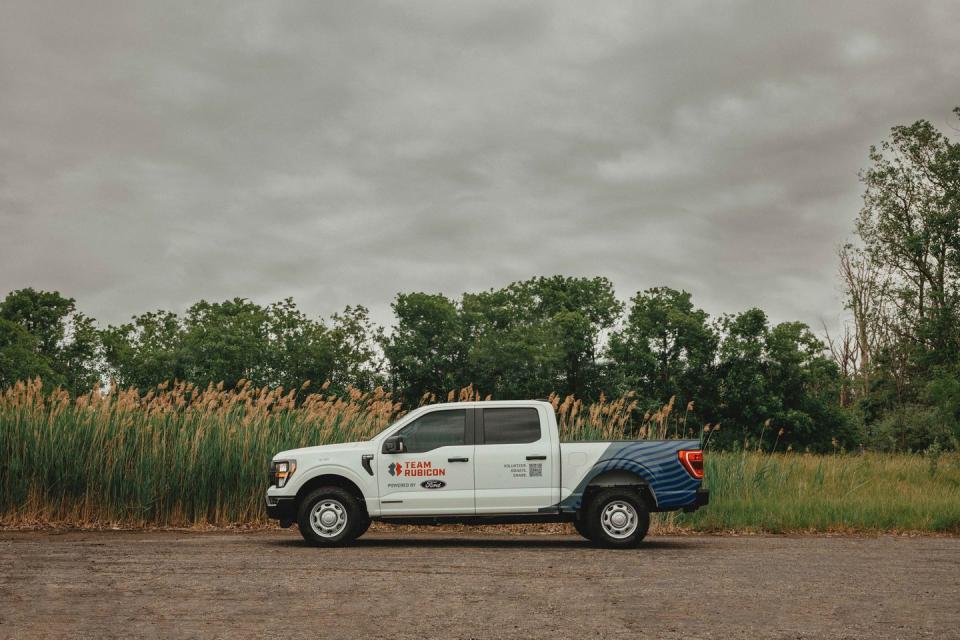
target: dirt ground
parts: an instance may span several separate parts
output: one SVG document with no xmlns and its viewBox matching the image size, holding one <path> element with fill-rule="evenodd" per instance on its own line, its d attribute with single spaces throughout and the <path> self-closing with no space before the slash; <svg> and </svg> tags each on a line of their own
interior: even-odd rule
<svg viewBox="0 0 960 640">
<path fill-rule="evenodd" d="M 305 547 L 295 530 L 252 533 L 129 532 L 0 533 L 0 638 L 204 637 L 425 638 L 570 638 L 643 636 L 651 638 L 900 638 L 941 637 L 960 638 L 960 539 L 928 537 L 654 537 L 635 551 L 597 550 L 572 535 L 503 536 L 479 531 L 426 533 L 380 532 L 363 537 L 354 547 L 330 550 Z"/>
</svg>

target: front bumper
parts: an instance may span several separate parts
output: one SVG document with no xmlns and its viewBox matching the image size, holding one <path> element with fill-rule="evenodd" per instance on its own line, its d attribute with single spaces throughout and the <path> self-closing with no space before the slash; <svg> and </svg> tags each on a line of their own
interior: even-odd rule
<svg viewBox="0 0 960 640">
<path fill-rule="evenodd" d="M 695 499 L 691 504 L 683 506 L 683 512 L 693 512 L 700 508 L 709 504 L 709 497 L 710 493 L 709 490 L 704 489 L 696 490 Z"/>
<path fill-rule="evenodd" d="M 268 496 L 266 498 L 266 506 L 267 516 L 272 519 L 279 520 L 282 527 L 289 527 L 296 519 L 296 501 L 294 496 Z"/>
</svg>

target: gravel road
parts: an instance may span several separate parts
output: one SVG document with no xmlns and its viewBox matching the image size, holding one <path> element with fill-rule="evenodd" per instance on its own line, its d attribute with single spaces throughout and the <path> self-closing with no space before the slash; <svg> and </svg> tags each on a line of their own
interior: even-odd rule
<svg viewBox="0 0 960 640">
<path fill-rule="evenodd" d="M 419 638 L 565 638 L 645 636 L 651 638 L 960 638 L 960 538 L 847 537 L 654 537 L 636 551 L 596 550 L 577 537 L 562 535 L 507 536 L 471 530 L 464 533 L 372 533 L 350 548 L 329 550 L 306 547 L 294 530 L 253 533 L 130 532 L 0 533 L 0 638 L 209 637 Z"/>
</svg>

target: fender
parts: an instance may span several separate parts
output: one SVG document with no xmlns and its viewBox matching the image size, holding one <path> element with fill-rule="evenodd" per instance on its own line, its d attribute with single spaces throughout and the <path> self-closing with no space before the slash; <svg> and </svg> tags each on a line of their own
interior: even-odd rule
<svg viewBox="0 0 960 640">
<path fill-rule="evenodd" d="M 632 459 L 616 457 L 601 458 L 583 477 L 571 494 L 559 503 L 558 507 L 561 512 L 575 512 L 580 508 L 583 496 L 590 483 L 599 476 L 610 471 L 625 471 L 637 476 L 646 483 L 655 501 L 657 500 L 656 492 L 653 481 L 655 477 L 652 471 L 644 465 Z"/>
<path fill-rule="evenodd" d="M 376 502 L 376 490 L 371 491 L 369 484 L 370 477 L 365 478 L 348 467 L 333 463 L 321 463 L 308 468 L 301 473 L 299 469 L 291 479 L 291 483 L 284 487 L 284 493 L 288 495 L 296 495 L 304 485 L 314 478 L 323 475 L 338 475 L 350 480 L 359 488 L 368 506 Z"/>
<path fill-rule="evenodd" d="M 641 468 L 646 472 L 645 478 L 660 510 L 672 509 L 692 503 L 696 500 L 696 492 L 700 486 L 700 481 L 690 476 L 682 466 L 677 463 L 677 452 L 690 444 L 682 440 L 660 442 L 644 449 L 643 464 L 641 465 L 632 454 L 642 445 L 638 443 L 624 443 L 608 455 L 611 460 L 616 459 L 613 464 L 614 468 L 636 469 L 638 474 Z M 631 464 L 624 464 L 623 458 L 632 458 Z"/>
</svg>

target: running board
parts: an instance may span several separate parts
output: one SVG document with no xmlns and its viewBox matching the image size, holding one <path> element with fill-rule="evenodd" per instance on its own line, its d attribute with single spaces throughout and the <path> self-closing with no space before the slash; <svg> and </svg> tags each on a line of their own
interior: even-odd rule
<svg viewBox="0 0 960 640">
<path fill-rule="evenodd" d="M 372 520 L 389 524 L 419 525 L 424 526 L 452 524 L 479 525 L 514 524 L 554 523 L 561 522 L 573 522 L 576 514 L 570 513 L 541 513 L 539 514 L 506 514 L 472 515 L 422 516 L 376 516 L 371 518 Z"/>
</svg>

